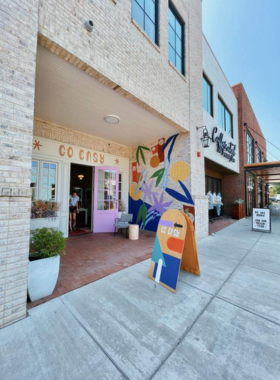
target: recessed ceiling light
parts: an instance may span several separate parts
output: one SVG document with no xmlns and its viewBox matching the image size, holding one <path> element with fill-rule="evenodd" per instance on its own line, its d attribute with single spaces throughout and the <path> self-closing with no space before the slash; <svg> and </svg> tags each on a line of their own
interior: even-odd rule
<svg viewBox="0 0 280 380">
<path fill-rule="evenodd" d="M 114 124 L 120 123 L 119 122 L 120 120 L 118 116 L 112 115 L 107 115 L 104 119 L 107 123 Z"/>
</svg>

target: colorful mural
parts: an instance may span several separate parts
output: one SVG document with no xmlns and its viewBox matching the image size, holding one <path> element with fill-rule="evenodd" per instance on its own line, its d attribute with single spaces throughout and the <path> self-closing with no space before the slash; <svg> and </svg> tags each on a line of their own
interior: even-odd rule
<svg viewBox="0 0 280 380">
<path fill-rule="evenodd" d="M 134 216 L 133 222 L 139 224 L 140 228 L 156 232 L 159 220 L 163 213 L 167 211 L 175 200 L 183 204 L 181 208 L 185 210 L 194 217 L 194 203 L 189 191 L 184 183 L 190 175 L 190 169 L 188 163 L 184 161 L 172 161 L 172 155 L 176 145 L 176 141 L 179 134 L 175 134 L 166 140 L 163 138 L 159 139 L 157 144 L 150 148 L 145 146 L 138 146 L 136 153 L 136 161 L 132 162 L 132 183 L 130 189 L 129 209 Z M 144 156 L 148 151 L 151 156 L 149 160 Z M 175 191 L 174 187 L 178 188 Z"/>
</svg>

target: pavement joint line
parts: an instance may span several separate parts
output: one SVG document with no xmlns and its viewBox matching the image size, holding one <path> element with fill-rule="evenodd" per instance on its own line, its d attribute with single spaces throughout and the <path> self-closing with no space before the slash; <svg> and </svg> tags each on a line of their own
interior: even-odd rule
<svg viewBox="0 0 280 380">
<path fill-rule="evenodd" d="M 253 315 L 260 318 L 272 323 L 278 326 L 280 326 L 280 323 L 274 321 L 268 318 L 258 314 L 257 313 L 247 309 L 230 301 L 226 299 L 221 296 L 217 295 L 216 298 L 217 298 L 236 307 Z"/>
<path fill-rule="evenodd" d="M 278 273 L 264 269 L 262 269 L 255 267 L 251 265 L 245 264 L 240 264 L 243 266 L 249 267 L 254 269 L 269 273 L 274 274 L 280 276 L 280 273 Z M 256 252 L 258 251 L 253 251 Z"/>
<path fill-rule="evenodd" d="M 82 322 L 72 311 L 68 306 L 68 305 L 61 300 L 60 297 L 58 297 L 62 303 L 75 319 L 84 330 L 89 336 L 96 344 L 117 369 L 124 377 L 126 380 L 130 380 L 130 379 L 125 373 L 114 360 L 111 356 L 102 346 L 98 341 L 93 335 L 90 331 Z"/>
</svg>

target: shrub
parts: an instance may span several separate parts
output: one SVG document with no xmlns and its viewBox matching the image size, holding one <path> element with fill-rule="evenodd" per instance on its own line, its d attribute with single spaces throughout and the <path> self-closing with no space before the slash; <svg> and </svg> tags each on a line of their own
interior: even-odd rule
<svg viewBox="0 0 280 380">
<path fill-rule="evenodd" d="M 238 199 L 234 201 L 234 204 L 243 204 L 244 202 L 244 200 L 242 199 Z"/>
<path fill-rule="evenodd" d="M 43 228 L 41 229 L 37 229 L 32 233 L 30 241 L 30 259 L 33 260 L 46 258 L 56 256 L 60 254 L 65 254 L 65 239 L 62 232 L 53 229 Z"/>
</svg>

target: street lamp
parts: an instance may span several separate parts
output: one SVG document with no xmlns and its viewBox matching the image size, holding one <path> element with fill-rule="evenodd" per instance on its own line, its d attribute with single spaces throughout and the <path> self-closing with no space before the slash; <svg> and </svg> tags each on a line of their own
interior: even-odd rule
<svg viewBox="0 0 280 380">
<path fill-rule="evenodd" d="M 206 126 L 201 126 L 203 127 L 196 127 L 197 130 L 201 128 L 203 128 L 203 135 L 201 139 L 200 140 L 202 144 L 203 148 L 207 148 L 210 147 L 211 139 L 210 137 L 207 129 Z"/>
</svg>

